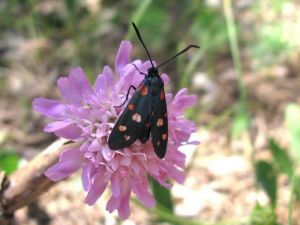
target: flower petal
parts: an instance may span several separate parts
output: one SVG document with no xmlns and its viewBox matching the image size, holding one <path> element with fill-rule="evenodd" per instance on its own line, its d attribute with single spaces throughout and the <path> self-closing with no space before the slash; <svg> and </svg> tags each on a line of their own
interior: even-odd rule
<svg viewBox="0 0 300 225">
<path fill-rule="evenodd" d="M 70 81 L 73 87 L 76 88 L 77 91 L 81 96 L 86 97 L 87 97 L 93 93 L 93 90 L 83 70 L 79 67 L 75 68 L 70 71 L 70 76 L 69 74 Z"/>
<path fill-rule="evenodd" d="M 67 77 L 62 77 L 57 80 L 57 86 L 58 90 L 63 98 L 67 100 L 68 102 L 76 105 L 80 105 L 81 103 L 81 97 L 80 95 L 72 85 L 69 78 Z"/>
<path fill-rule="evenodd" d="M 93 92 L 92 88 L 89 83 L 82 69 L 78 67 L 71 70 L 70 75 L 67 77 L 62 78 L 58 79 L 57 84 L 58 89 L 61 95 L 67 100 L 71 103 L 75 104 L 76 105 L 82 105 L 83 101 L 87 99 Z"/>
<path fill-rule="evenodd" d="M 130 209 L 129 205 L 130 195 L 131 194 L 130 189 L 129 190 L 124 193 L 123 193 L 120 204 L 118 208 L 118 214 L 121 220 L 123 220 L 127 219 L 130 215 Z"/>
<path fill-rule="evenodd" d="M 59 157 L 59 162 L 53 166 L 48 169 L 45 173 L 45 174 L 50 180 L 54 181 L 58 181 L 69 176 L 76 171 L 81 167 L 83 162 L 84 162 L 84 159 L 78 148 L 70 148 L 72 149 L 67 149 L 62 152 Z"/>
<path fill-rule="evenodd" d="M 108 93 L 105 91 L 107 88 L 107 83 L 106 76 L 103 74 L 102 74 L 98 76 L 95 82 L 95 89 L 96 93 L 100 96 L 101 99 L 102 97 L 105 93 Z"/>
<path fill-rule="evenodd" d="M 58 119 L 58 120 L 66 117 L 67 112 L 68 114 L 68 109 L 65 104 L 61 103 L 61 102 L 49 99 L 43 98 L 37 98 L 32 102 L 33 108 L 33 109 L 37 111 L 43 115 L 52 119 Z"/>
<path fill-rule="evenodd" d="M 64 121 L 57 121 L 47 124 L 44 129 L 45 132 L 54 132 L 58 130 L 62 129 L 74 123 L 72 121 L 68 121 L 62 120 Z"/>
<path fill-rule="evenodd" d="M 87 164 L 83 166 L 81 175 L 82 183 L 83 187 L 85 191 L 89 191 L 91 186 L 91 179 L 94 174 L 94 169 L 93 164 L 89 163 L 87 163 Z"/>
<path fill-rule="evenodd" d="M 135 76 L 136 72 L 136 69 L 132 66 L 131 65 L 123 68 L 122 75 L 116 85 L 116 91 L 120 93 L 124 92 L 124 99 L 130 86 L 131 85 L 133 84 L 133 80 Z M 122 99 L 121 99 L 122 101 L 124 100 Z"/>
<path fill-rule="evenodd" d="M 111 196 L 107 203 L 106 208 L 106 210 L 110 212 L 111 213 L 119 206 L 121 198 L 120 200 L 120 197 L 117 197 Z"/>
<path fill-rule="evenodd" d="M 128 41 L 122 41 L 119 48 L 115 61 L 115 69 L 117 73 L 120 77 L 121 74 L 122 76 L 121 71 L 129 62 L 129 59 L 132 47 L 132 44 Z"/>
<path fill-rule="evenodd" d="M 107 161 L 109 161 L 113 158 L 114 154 L 114 152 L 107 146 L 109 145 L 105 145 L 103 146 L 102 147 L 102 154 L 103 158 Z"/>
<path fill-rule="evenodd" d="M 162 74 L 161 77 L 164 83 L 164 85 L 167 85 L 169 83 L 170 79 L 168 75 L 166 74 Z"/>
<path fill-rule="evenodd" d="M 71 140 L 78 141 L 82 140 L 82 135 L 81 137 L 82 131 L 81 127 L 80 129 L 76 124 L 70 124 L 70 125 L 56 131 L 55 132 L 55 136 L 56 134 L 59 138 L 60 137 Z"/>
<path fill-rule="evenodd" d="M 170 106 L 172 107 L 174 111 L 178 111 L 176 109 L 183 111 L 183 110 L 192 106 L 196 104 L 197 100 L 197 96 L 195 95 L 187 95 L 187 90 L 188 89 L 184 88 L 177 93 L 172 101 Z"/>
<path fill-rule="evenodd" d="M 118 173 L 116 171 L 116 173 L 112 175 L 111 179 L 112 195 L 114 197 L 119 197 L 121 189 L 120 191 L 120 178 Z"/>
<path fill-rule="evenodd" d="M 185 178 L 184 171 L 178 169 L 174 166 L 172 165 L 170 169 L 169 168 L 169 173 L 170 177 L 176 181 L 181 184 L 182 183 L 183 183 Z"/>
<path fill-rule="evenodd" d="M 105 175 L 104 176 L 103 171 L 99 172 L 92 178 L 92 181 L 91 186 L 85 201 L 88 205 L 92 205 L 95 204 L 95 203 L 102 194 L 107 186 L 108 183 L 107 183 Z"/>
<path fill-rule="evenodd" d="M 108 66 L 104 66 L 103 73 L 105 75 L 107 82 L 107 88 L 112 87 L 113 87 L 114 83 L 114 75 L 112 69 Z"/>
<path fill-rule="evenodd" d="M 95 152 L 100 151 L 100 144 L 98 139 L 93 140 L 95 141 L 91 141 L 93 142 L 89 145 L 88 150 L 88 151 Z"/>
<path fill-rule="evenodd" d="M 137 195 L 138 199 L 147 207 L 151 208 L 155 206 L 155 201 L 152 195 L 149 193 L 148 188 L 148 183 L 147 178 L 145 175 L 141 174 L 137 177 L 137 181 L 136 182 L 132 182 L 132 188 L 133 192 Z"/>
</svg>

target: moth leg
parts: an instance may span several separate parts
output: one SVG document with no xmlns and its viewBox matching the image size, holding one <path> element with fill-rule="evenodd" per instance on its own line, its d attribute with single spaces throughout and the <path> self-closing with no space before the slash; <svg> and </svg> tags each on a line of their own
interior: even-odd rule
<svg viewBox="0 0 300 225">
<path fill-rule="evenodd" d="M 146 76 L 147 74 L 140 71 L 136 65 L 132 63 L 132 64 L 136 69 L 139 73 Z"/>
<path fill-rule="evenodd" d="M 129 94 L 131 89 L 137 90 L 135 89 L 137 88 L 132 85 L 131 84 L 127 92 L 125 101 L 120 105 L 118 106 L 113 106 L 116 108 L 121 107 L 125 104 L 128 99 Z"/>
</svg>

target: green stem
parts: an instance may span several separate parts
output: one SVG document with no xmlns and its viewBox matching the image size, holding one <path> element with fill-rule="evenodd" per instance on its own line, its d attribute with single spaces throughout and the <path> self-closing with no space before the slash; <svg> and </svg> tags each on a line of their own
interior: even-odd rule
<svg viewBox="0 0 300 225">
<path fill-rule="evenodd" d="M 153 0 L 145 0 L 143 1 L 142 1 L 135 12 L 132 17 L 132 22 L 133 22 L 138 25 L 143 16 L 150 5 L 152 1 Z M 133 32 L 133 28 L 132 30 L 131 25 L 125 37 L 126 40 L 131 40 L 132 38 Z"/>
<path fill-rule="evenodd" d="M 233 15 L 232 8 L 232 4 L 231 0 L 223 0 L 223 4 L 225 17 L 227 28 L 230 46 L 231 51 L 233 59 L 234 67 L 235 71 L 237 75 L 241 102 L 246 102 L 247 98 L 246 88 L 245 90 L 244 85 L 242 78 L 242 65 L 240 59 L 239 49 L 237 37 L 237 33 Z"/>
<path fill-rule="evenodd" d="M 183 75 L 180 81 L 180 87 L 182 88 L 187 86 L 189 81 L 191 80 L 191 76 L 194 74 L 191 72 L 195 71 L 195 69 L 200 61 L 203 59 L 204 55 L 204 52 L 201 48 L 199 51 L 194 54 L 192 59 L 191 59 L 187 65 Z"/>
<path fill-rule="evenodd" d="M 288 225 L 292 225 L 292 216 L 293 208 L 294 196 L 294 192 L 296 183 L 296 179 L 297 179 L 296 173 L 293 173 L 291 181 L 291 190 L 290 197 L 288 205 Z"/>
</svg>

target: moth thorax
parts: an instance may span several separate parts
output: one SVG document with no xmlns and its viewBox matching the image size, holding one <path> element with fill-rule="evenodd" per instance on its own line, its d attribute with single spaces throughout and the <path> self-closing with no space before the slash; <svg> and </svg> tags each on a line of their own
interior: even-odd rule
<svg viewBox="0 0 300 225">
<path fill-rule="evenodd" d="M 162 88 L 163 84 L 160 77 L 158 75 L 157 77 L 153 77 L 151 80 L 151 91 L 153 95 L 156 95 L 160 93 Z"/>
</svg>

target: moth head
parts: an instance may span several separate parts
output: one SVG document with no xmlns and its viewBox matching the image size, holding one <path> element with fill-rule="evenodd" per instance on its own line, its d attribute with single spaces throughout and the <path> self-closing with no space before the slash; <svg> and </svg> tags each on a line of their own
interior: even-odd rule
<svg viewBox="0 0 300 225">
<path fill-rule="evenodd" d="M 152 67 L 148 69 L 148 76 L 159 76 L 157 68 L 153 67 Z"/>
</svg>

